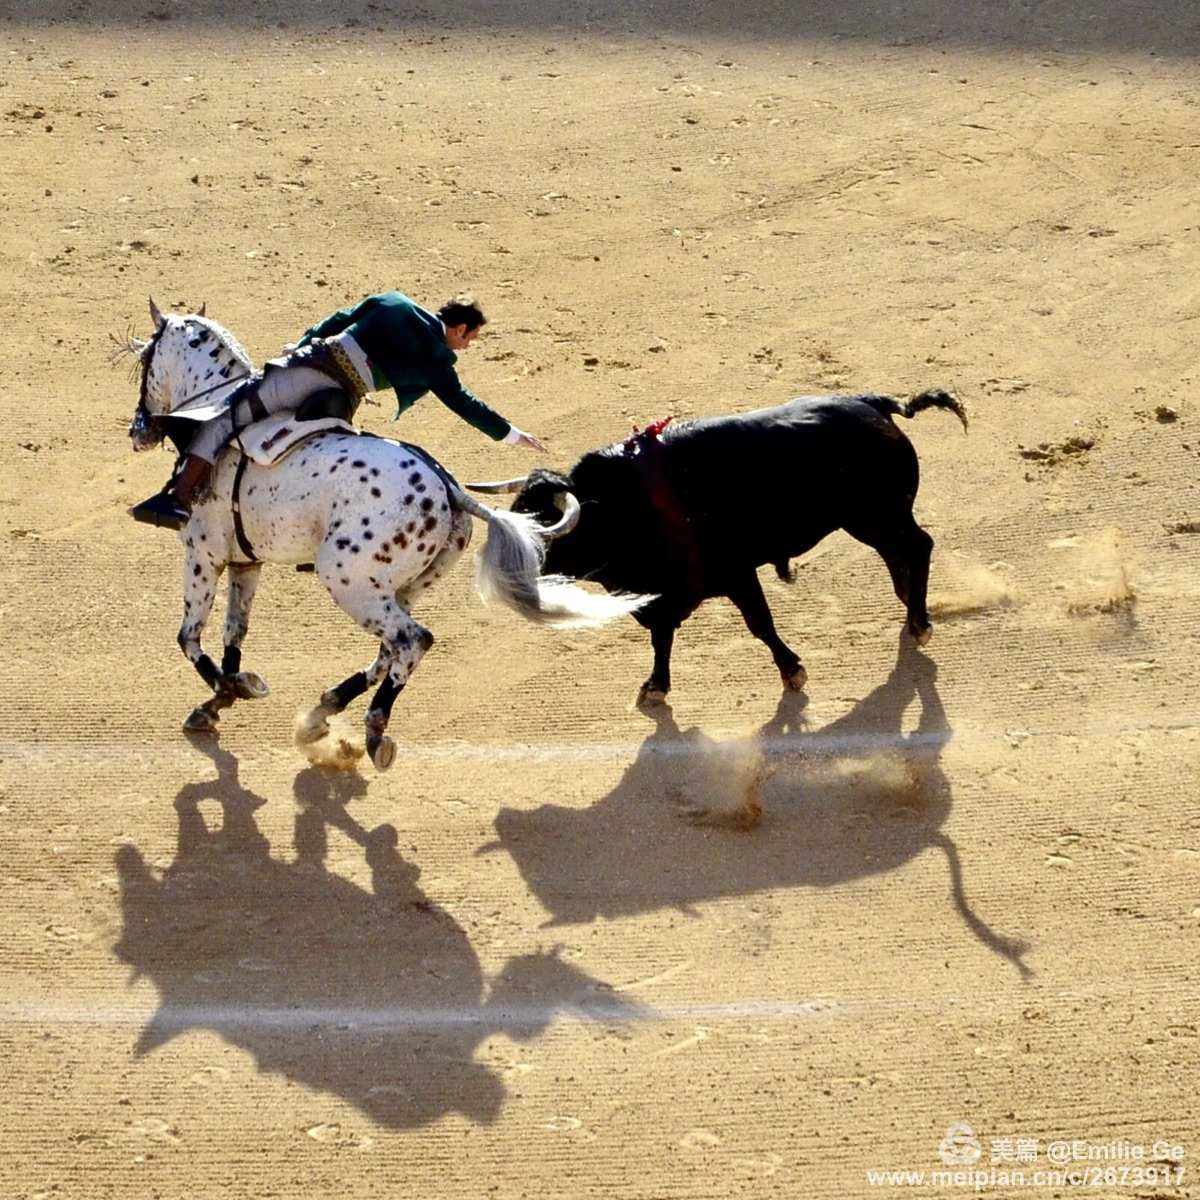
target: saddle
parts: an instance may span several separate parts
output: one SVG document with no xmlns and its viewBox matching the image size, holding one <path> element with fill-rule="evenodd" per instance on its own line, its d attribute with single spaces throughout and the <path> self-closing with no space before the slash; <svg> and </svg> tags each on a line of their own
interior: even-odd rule
<svg viewBox="0 0 1200 1200">
<path fill-rule="evenodd" d="M 257 560 L 240 524 L 240 484 L 248 461 L 269 468 L 278 465 L 299 447 L 319 434 L 336 432 L 362 437 L 380 436 L 356 428 L 351 422 L 359 400 L 339 387 L 330 387 L 314 393 L 305 399 L 296 411 L 279 413 L 252 423 L 236 431 L 229 444 L 240 452 L 232 496 L 236 536 L 243 550 L 252 562 Z M 230 402 L 238 402 L 241 389 L 226 401 L 215 405 L 194 405 L 167 416 L 167 434 L 180 452 L 180 462 L 201 423 L 226 410 Z M 128 511 L 135 519 L 149 524 L 176 529 L 181 527 L 175 504 L 167 495 L 167 489 Z M 443 482 L 451 494 L 462 487 L 451 473 L 427 451 L 420 447 L 394 439 L 384 439 L 392 442 L 423 461 Z M 299 564 L 297 571 L 312 571 L 312 564 Z M 253 376 L 247 386 L 254 387 L 262 376 Z"/>
<path fill-rule="evenodd" d="M 232 443 L 247 457 L 261 466 L 270 467 L 277 465 L 301 445 L 316 435 L 333 431 L 359 436 L 359 432 L 348 420 L 338 416 L 302 416 L 303 406 L 299 411 L 279 413 L 245 427 L 235 435 Z"/>
</svg>

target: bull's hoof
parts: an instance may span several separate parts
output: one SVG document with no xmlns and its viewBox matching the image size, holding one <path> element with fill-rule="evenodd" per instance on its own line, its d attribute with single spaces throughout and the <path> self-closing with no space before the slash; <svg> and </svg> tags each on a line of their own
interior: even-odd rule
<svg viewBox="0 0 1200 1200">
<path fill-rule="evenodd" d="M 807 672 L 803 665 L 797 665 L 795 669 L 790 673 L 781 672 L 782 681 L 785 689 L 795 692 L 803 691 L 807 682 Z"/>
<path fill-rule="evenodd" d="M 666 703 L 668 691 L 653 681 L 648 681 L 640 687 L 637 699 L 637 707 L 649 707 Z"/>
<path fill-rule="evenodd" d="M 932 625 L 927 625 L 923 627 L 919 627 L 909 624 L 907 628 L 910 635 L 918 646 L 925 646 L 929 641 L 933 633 Z"/>
<path fill-rule="evenodd" d="M 389 769 L 393 764 L 396 754 L 396 744 L 388 735 L 383 735 L 377 738 L 372 737 L 368 738 L 368 751 L 376 768 L 381 771 Z"/>
<path fill-rule="evenodd" d="M 184 721 L 182 727 L 186 732 L 197 733 L 215 733 L 218 729 L 218 716 L 203 704 L 195 708 Z"/>
<path fill-rule="evenodd" d="M 227 678 L 233 695 L 240 699 L 249 700 L 265 698 L 269 693 L 269 688 L 265 680 L 256 673 L 248 671 L 242 671 Z"/>
</svg>

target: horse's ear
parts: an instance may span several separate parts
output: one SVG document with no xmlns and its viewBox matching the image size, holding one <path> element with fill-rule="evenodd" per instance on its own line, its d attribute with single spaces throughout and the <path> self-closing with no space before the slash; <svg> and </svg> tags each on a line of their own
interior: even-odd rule
<svg viewBox="0 0 1200 1200">
<path fill-rule="evenodd" d="M 151 296 L 149 302 L 150 314 L 155 325 L 156 329 L 161 328 L 165 322 L 165 319 Z"/>
<path fill-rule="evenodd" d="M 201 317 L 206 317 L 206 302 L 202 302 L 197 315 Z"/>
</svg>

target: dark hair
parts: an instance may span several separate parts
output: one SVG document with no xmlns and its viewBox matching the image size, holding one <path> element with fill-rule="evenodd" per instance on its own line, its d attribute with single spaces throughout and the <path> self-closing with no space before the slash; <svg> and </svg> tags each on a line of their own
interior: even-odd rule
<svg viewBox="0 0 1200 1200">
<path fill-rule="evenodd" d="M 466 325 L 469 330 L 477 329 L 487 323 L 484 313 L 474 298 L 468 295 L 459 295 L 452 298 L 439 309 L 437 315 L 447 327 Z"/>
</svg>

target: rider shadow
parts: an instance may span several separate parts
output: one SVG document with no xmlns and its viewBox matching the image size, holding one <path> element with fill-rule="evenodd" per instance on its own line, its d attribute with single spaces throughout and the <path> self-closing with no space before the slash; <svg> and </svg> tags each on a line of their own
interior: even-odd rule
<svg viewBox="0 0 1200 1200">
<path fill-rule="evenodd" d="M 974 910 L 967 896 L 958 849 L 942 828 L 952 804 L 951 786 L 940 764 L 941 751 L 952 735 L 936 685 L 937 665 L 902 634 L 897 659 L 888 678 L 844 716 L 815 731 L 807 725 L 804 695 L 785 691 L 772 718 L 750 738 L 718 744 L 698 730 L 681 730 L 665 704 L 649 712 L 657 725 L 614 790 L 586 811 L 549 804 L 527 811 L 502 809 L 494 822 L 498 837 L 481 851 L 507 850 L 555 925 L 590 922 L 672 907 L 694 914 L 700 901 L 775 889 L 835 886 L 897 869 L 931 847 L 947 855 L 952 901 L 971 934 L 1028 979 L 1033 972 L 1023 963 L 1028 944 L 994 931 Z M 767 817 L 754 832 L 717 833 L 710 829 L 689 830 L 681 815 L 708 825 L 755 826 L 761 805 Z M 917 728 L 903 732 L 903 714 L 915 699 L 921 704 Z"/>
<path fill-rule="evenodd" d="M 150 869 L 135 846 L 123 846 L 116 856 L 124 920 L 116 956 L 159 989 L 159 1007 L 137 1040 L 139 1057 L 192 1030 L 210 1030 L 251 1055 L 259 1069 L 349 1102 L 375 1122 L 394 1129 L 423 1126 L 452 1111 L 484 1125 L 498 1118 L 507 1093 L 499 1070 L 474 1058 L 479 1044 L 499 1031 L 520 1042 L 536 1038 L 565 1010 L 587 1020 L 629 1021 L 645 1012 L 549 952 L 515 956 L 489 981 L 462 928 L 420 889 L 418 867 L 401 858 L 393 826 L 364 829 L 346 810 L 346 803 L 366 790 L 358 777 L 306 768 L 296 779 L 295 862 L 274 857 L 253 816 L 265 800 L 240 785 L 237 758 L 210 741 L 196 740 L 217 766 L 217 780 L 185 786 L 178 795 L 179 837 L 174 861 L 161 874 Z M 367 888 L 328 870 L 330 829 L 362 848 L 372 881 Z M 222 823 L 210 831 L 198 806 L 202 800 L 220 804 Z"/>
</svg>

